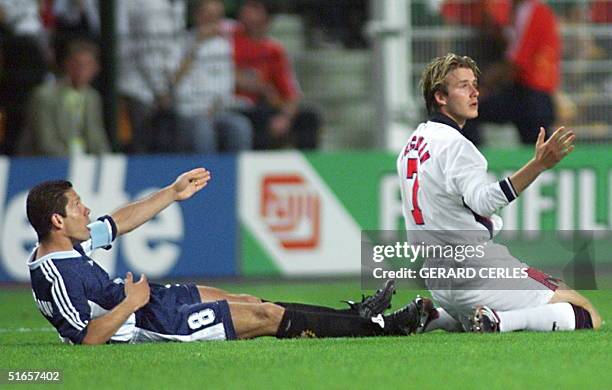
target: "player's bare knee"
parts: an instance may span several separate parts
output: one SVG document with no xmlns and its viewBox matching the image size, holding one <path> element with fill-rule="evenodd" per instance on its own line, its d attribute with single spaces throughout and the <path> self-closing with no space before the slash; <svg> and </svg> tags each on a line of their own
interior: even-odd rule
<svg viewBox="0 0 612 390">
<path fill-rule="evenodd" d="M 235 299 L 240 302 L 258 304 L 258 303 L 262 303 L 261 299 L 251 295 L 247 294 L 234 294 Z"/>
<path fill-rule="evenodd" d="M 282 318 L 283 308 L 279 306 L 272 303 L 266 302 L 268 303 L 262 303 L 255 306 L 256 308 L 255 313 L 259 320 L 266 323 L 271 322 L 278 322 Z"/>
</svg>

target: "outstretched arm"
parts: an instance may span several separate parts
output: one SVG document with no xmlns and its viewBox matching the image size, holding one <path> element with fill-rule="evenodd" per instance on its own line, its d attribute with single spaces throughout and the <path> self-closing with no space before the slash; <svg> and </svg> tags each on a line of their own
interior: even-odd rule
<svg viewBox="0 0 612 390">
<path fill-rule="evenodd" d="M 128 233 L 149 220 L 175 201 L 181 201 L 189 198 L 206 186 L 211 177 L 210 172 L 204 168 L 198 168 L 184 173 L 177 178 L 174 183 L 141 200 L 136 201 L 121 208 L 113 213 L 112 217 L 117 227 L 117 235 Z"/>
<path fill-rule="evenodd" d="M 475 213 L 482 216 L 489 216 L 512 201 L 545 170 L 553 167 L 575 148 L 573 144 L 575 137 L 574 133 L 561 127 L 545 142 L 545 132 L 542 127 L 536 144 L 536 150 L 534 158 L 511 176 L 503 179 L 498 182 L 491 183 L 486 174 L 486 161 L 473 145 L 467 141 L 457 143 L 457 148 L 449 159 L 447 171 L 447 184 L 449 192 L 462 196 L 464 203 Z"/>
<path fill-rule="evenodd" d="M 574 150 L 574 141 L 576 137 L 572 131 L 560 126 L 547 141 L 544 141 L 545 137 L 545 132 L 544 128 L 540 128 L 540 132 L 536 144 L 536 150 L 534 158 L 510 177 L 510 179 L 518 195 L 526 189 L 542 172 L 555 166 L 566 156 Z"/>
</svg>

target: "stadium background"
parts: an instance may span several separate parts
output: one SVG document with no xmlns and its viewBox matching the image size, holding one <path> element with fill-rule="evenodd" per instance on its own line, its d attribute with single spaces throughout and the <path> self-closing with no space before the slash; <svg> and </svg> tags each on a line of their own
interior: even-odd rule
<svg viewBox="0 0 612 390">
<path fill-rule="evenodd" d="M 325 120 L 319 152 L 294 151 L 246 152 L 235 155 L 167 155 L 135 156 L 119 152 L 101 157 L 79 155 L 64 159 L 0 156 L 0 303 L 10 315 L 0 324 L 2 344 L 10 347 L 1 367 L 31 364 L 31 357 L 49 350 L 24 347 L 24 343 L 53 343 L 57 338 L 49 332 L 34 336 L 17 330 L 22 326 L 36 328 L 47 326 L 37 312 L 27 289 L 28 275 L 25 260 L 36 239 L 23 212 L 27 190 L 37 182 L 52 177 L 65 177 L 73 182 L 94 215 L 102 214 L 170 182 L 181 171 L 201 164 L 211 170 L 214 178 L 206 190 L 187 202 L 171 206 L 150 223 L 120 239 L 109 252 L 99 253 L 95 257 L 113 277 L 131 270 L 157 281 L 192 279 L 202 280 L 243 292 L 261 293 L 287 299 L 311 298 L 332 305 L 348 287 L 359 292 L 361 230 L 383 230 L 401 227 L 401 214 L 395 169 L 395 155 L 408 131 L 426 117 L 417 85 L 424 64 L 432 57 L 469 47 L 477 32 L 468 24 L 450 24 L 438 13 L 441 1 L 370 0 L 367 23 L 363 23 L 364 41 L 352 47 L 334 41 L 315 44 L 300 10 L 309 6 L 309 0 L 278 1 L 281 12 L 273 18 L 271 33 L 284 44 L 291 56 L 306 102 L 319 108 Z M 546 174 L 503 214 L 509 230 L 610 230 L 612 223 L 612 150 L 608 143 L 612 138 L 612 59 L 610 55 L 612 28 L 605 16 L 593 13 L 590 1 L 580 0 L 548 0 L 560 19 L 563 41 L 561 123 L 577 130 L 578 149 L 559 166 Z M 229 357 L 245 364 L 281 370 L 285 362 L 249 360 L 248 355 L 279 350 L 305 362 L 290 367 L 307 378 L 307 388 L 321 384 L 337 387 L 361 377 L 329 360 L 327 376 L 336 378 L 318 382 L 308 367 L 314 367 L 329 348 L 345 348 L 355 356 L 342 355 L 336 359 L 358 365 L 374 358 L 359 345 L 342 341 L 332 346 L 317 343 L 309 352 L 294 344 L 256 343 L 242 354 L 234 346 L 145 350 L 157 359 L 166 359 L 169 353 L 177 354 L 163 371 L 177 382 L 152 375 L 151 386 L 194 385 L 168 370 L 198 370 L 202 367 L 181 366 L 180 356 L 198 360 L 203 349 L 211 359 L 225 360 Z M 570 362 L 559 376 L 545 375 L 548 385 L 584 384 L 580 378 L 609 368 L 609 342 L 578 335 L 573 339 L 556 339 L 551 343 L 539 335 L 525 337 L 523 347 L 515 347 L 515 340 L 504 336 L 497 345 L 508 345 L 508 357 L 516 363 L 507 365 L 506 375 L 537 366 L 539 360 L 555 354 L 571 361 L 575 354 L 594 361 L 578 375 Z M 101 2 L 106 128 L 118 152 L 131 135 L 122 120 L 121 105 L 116 93 L 117 67 L 110 54 L 118 48 L 110 26 L 113 0 Z M 532 156 L 532 148 L 520 146 L 515 130 L 509 126 L 487 126 L 484 150 L 491 171 L 498 177 L 519 167 Z M 439 336 L 439 346 L 457 353 L 444 359 L 469 358 L 478 346 L 462 336 Z M 247 379 L 262 376 L 237 363 L 234 380 L 211 379 L 210 383 L 223 385 L 254 385 Z M 394 344 L 395 350 L 404 357 L 419 356 L 432 340 L 426 336 L 412 346 Z M 378 383 L 398 384 L 407 367 L 390 365 L 391 376 L 376 374 Z M 124 352 L 103 350 L 100 365 L 116 370 Z M 495 372 L 498 355 L 494 350 L 473 364 Z M 455 383 L 474 384 L 461 368 L 447 371 Z M 595 305 L 609 303 L 609 291 L 591 291 Z M 528 385 L 543 377 L 535 375 L 515 379 L 514 386 Z M 58 360 L 61 367 L 86 370 L 65 359 Z M 106 378 L 100 383 L 109 387 L 122 384 L 119 379 Z M 423 382 L 431 386 L 449 384 L 443 380 L 432 378 Z M 609 376 L 591 383 L 604 388 L 611 383 Z M 96 385 L 91 370 L 79 380 Z M 434 365 L 439 353 L 430 353 L 424 360 Z M 390 344 L 380 343 L 377 352 L 390 351 Z M 515 364 L 526 354 L 532 357 L 523 366 Z M 78 362 L 88 362 L 90 352 L 82 352 Z M 53 366 L 53 360 L 43 359 L 36 366 Z M 23 318 L 22 325 L 8 322 L 8 318 Z M 605 255 L 600 260 L 608 267 L 611 261 Z M 272 382 L 277 388 L 288 384 L 282 381 Z M 376 385 L 369 378 L 360 383 Z M 580 348 L 595 340 L 594 347 Z M 338 284 L 336 277 L 349 277 Z M 606 305 L 601 314 L 612 312 Z M 295 282 L 306 277 L 306 285 Z M 513 386 L 509 380 L 500 387 Z"/>
<path fill-rule="evenodd" d="M 70 159 L 0 157 L 0 225 L 3 233 L 0 243 L 0 281 L 28 281 L 24 259 L 36 238 L 28 226 L 22 206 L 27 189 L 40 180 L 51 177 L 67 177 L 75 184 L 97 216 L 170 181 L 177 172 L 201 164 L 212 170 L 214 179 L 203 195 L 166 211 L 151 225 L 120 240 L 111 252 L 100 257 L 112 275 L 120 275 L 130 268 L 157 278 L 195 277 L 359 275 L 360 230 L 401 229 L 401 212 L 394 172 L 394 156 L 412 128 L 426 117 L 418 88 L 418 77 L 428 59 L 449 51 L 471 50 L 478 56 L 482 46 L 469 13 L 443 10 L 439 2 L 421 1 L 373 1 L 369 7 L 369 20 L 358 24 L 359 39 L 346 41 L 312 37 L 316 29 L 308 27 L 304 10 L 315 2 L 278 2 L 270 34 L 282 42 L 290 54 L 307 104 L 320 108 L 324 118 L 320 151 L 303 153 L 297 151 L 247 152 L 236 155 L 140 156 L 118 153 L 101 157 L 77 155 Z M 507 230 L 608 230 L 611 225 L 612 159 L 607 141 L 612 135 L 610 118 L 612 87 L 610 49 L 612 30 L 601 10 L 608 10 L 585 1 L 549 0 L 559 19 L 563 40 L 562 85 L 563 101 L 557 122 L 574 128 L 578 136 L 578 150 L 555 170 L 545 173 L 516 204 L 504 211 Z M 111 35 L 113 1 L 101 3 L 103 66 L 107 131 L 117 151 L 130 135 L 124 123 L 116 83 L 118 79 L 117 57 L 107 53 L 120 46 L 121 34 Z M 519 167 L 530 158 L 532 148 L 519 145 L 517 133 L 511 125 L 486 127 L 484 151 L 493 173 L 500 176 Z M 235 13 L 238 2 L 227 2 L 228 13 Z M 350 13 L 350 2 L 339 2 Z M 173 39 L 164 35 L 153 39 Z"/>
</svg>

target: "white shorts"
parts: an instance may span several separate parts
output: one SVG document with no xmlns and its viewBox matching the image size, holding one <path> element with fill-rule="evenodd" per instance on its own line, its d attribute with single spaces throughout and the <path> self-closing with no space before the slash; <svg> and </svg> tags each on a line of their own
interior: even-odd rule
<svg viewBox="0 0 612 390">
<path fill-rule="evenodd" d="M 473 314 L 475 307 L 480 305 L 487 306 L 499 311 L 505 311 L 521 309 L 544 305 L 548 303 L 559 285 L 560 281 L 536 269 L 532 268 L 513 257 L 505 247 L 495 244 L 494 256 L 487 256 L 486 261 L 486 268 L 525 269 L 526 278 L 508 279 L 501 280 L 477 278 L 469 280 L 454 281 L 427 280 L 426 283 L 435 302 L 452 316 L 465 325 L 469 324 L 469 319 Z M 462 267 L 469 267 L 469 264 L 463 264 Z"/>
</svg>

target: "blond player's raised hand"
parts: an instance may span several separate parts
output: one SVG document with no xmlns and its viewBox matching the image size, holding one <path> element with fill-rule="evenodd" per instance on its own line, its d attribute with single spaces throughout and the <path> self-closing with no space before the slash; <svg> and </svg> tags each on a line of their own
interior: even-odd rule
<svg viewBox="0 0 612 390">
<path fill-rule="evenodd" d="M 205 187 L 211 178 L 211 173 L 204 168 L 197 168 L 180 175 L 172 185 L 175 192 L 175 199 L 181 201 L 189 198 Z"/>
<path fill-rule="evenodd" d="M 556 130 L 549 139 L 545 141 L 545 130 L 542 126 L 536 142 L 535 161 L 546 169 L 550 169 L 560 162 L 563 158 L 573 151 L 575 147 L 574 143 L 576 136 L 572 130 L 569 130 L 564 127 L 561 127 Z"/>
</svg>

